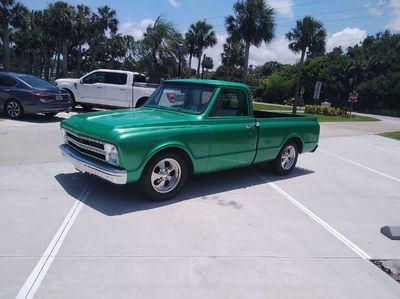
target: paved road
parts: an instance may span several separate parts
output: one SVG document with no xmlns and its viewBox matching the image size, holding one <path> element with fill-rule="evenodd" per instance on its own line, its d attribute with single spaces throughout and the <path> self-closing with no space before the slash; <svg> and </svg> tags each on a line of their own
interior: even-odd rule
<svg viewBox="0 0 400 299">
<path fill-rule="evenodd" d="M 135 186 L 114 186 L 78 173 L 60 158 L 57 148 L 60 140 L 57 117 L 48 123 L 37 116 L 21 122 L 0 120 L 0 298 L 13 298 L 18 294 L 35 294 L 35 298 L 400 298 L 400 285 L 366 259 L 400 259 L 400 241 L 391 241 L 379 233 L 380 226 L 400 224 L 400 149 L 399 142 L 370 134 L 400 129 L 400 120 L 387 118 L 378 123 L 322 123 L 320 151 L 300 156 L 297 170 L 289 177 L 276 177 L 263 168 L 246 168 L 216 174 L 193 177 L 182 194 L 172 201 L 161 203 L 150 203 L 138 195 Z M 59 118 L 69 117 L 60 113 Z"/>
</svg>

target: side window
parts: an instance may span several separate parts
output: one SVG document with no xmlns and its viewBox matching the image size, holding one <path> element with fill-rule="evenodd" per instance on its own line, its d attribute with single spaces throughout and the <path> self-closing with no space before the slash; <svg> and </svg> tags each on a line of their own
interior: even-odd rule
<svg viewBox="0 0 400 299">
<path fill-rule="evenodd" d="M 219 98 L 215 104 L 211 112 L 210 116 L 249 116 L 248 108 L 245 95 L 242 91 L 230 90 L 225 90 L 221 92 L 221 93 Z"/>
<path fill-rule="evenodd" d="M 142 75 L 138 74 L 135 74 L 134 77 L 134 83 L 146 83 L 146 77 Z"/>
<path fill-rule="evenodd" d="M 12 87 L 16 86 L 17 82 L 17 81 L 9 77 L 4 76 L 0 76 L 0 86 L 5 87 Z"/>
<path fill-rule="evenodd" d="M 104 83 L 105 81 L 105 73 L 103 72 L 95 72 L 83 78 L 83 84 L 87 84 Z"/>
<path fill-rule="evenodd" d="M 114 73 L 109 72 L 105 73 L 105 82 L 103 83 L 118 85 L 125 85 L 127 82 L 127 74 L 121 73 Z"/>
</svg>

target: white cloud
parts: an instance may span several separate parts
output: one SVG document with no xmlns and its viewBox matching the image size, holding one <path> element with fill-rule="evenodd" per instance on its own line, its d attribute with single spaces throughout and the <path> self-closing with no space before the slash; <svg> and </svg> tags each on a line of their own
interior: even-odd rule
<svg viewBox="0 0 400 299">
<path fill-rule="evenodd" d="M 249 65 L 262 65 L 268 61 L 277 61 L 284 64 L 290 64 L 294 63 L 299 59 L 299 55 L 292 52 L 288 47 L 288 42 L 283 35 L 276 38 L 268 45 L 264 44 L 258 48 L 252 46 L 250 49 Z"/>
<path fill-rule="evenodd" d="M 288 42 L 283 35 L 274 40 L 271 44 L 267 45 L 264 44 L 258 48 L 251 46 L 250 49 L 249 65 L 262 65 L 268 61 L 277 61 L 284 64 L 291 63 L 295 63 L 299 59 L 299 55 L 294 54 L 288 47 Z M 227 35 L 217 34 L 217 43 L 214 47 L 206 49 L 204 53 L 208 56 L 212 58 L 214 62 L 214 70 L 221 64 L 221 54 L 223 51 L 223 45 L 226 41 Z M 192 63 L 192 67 L 195 68 L 197 67 L 197 59 L 193 59 Z"/>
<path fill-rule="evenodd" d="M 228 36 L 227 34 L 222 35 L 217 33 L 216 34 L 217 39 L 217 43 L 214 47 L 206 49 L 204 52 L 207 56 L 212 58 L 214 63 L 214 70 L 219 66 L 222 64 L 221 59 L 221 54 L 223 51 L 223 44 L 225 43 Z M 193 59 L 192 64 L 192 68 L 197 68 L 197 64 L 198 60 L 197 59 Z"/>
<path fill-rule="evenodd" d="M 392 12 L 392 17 L 387 26 L 390 29 L 394 31 L 400 31 L 400 0 L 392 0 L 388 5 Z"/>
<path fill-rule="evenodd" d="M 173 7 L 177 7 L 180 6 L 180 2 L 179 4 L 178 0 L 169 0 L 169 2 Z"/>
<path fill-rule="evenodd" d="M 294 16 L 293 10 L 294 2 L 293 0 L 269 0 L 265 2 L 272 7 L 276 12 L 284 17 L 291 18 L 295 17 Z"/>
<path fill-rule="evenodd" d="M 364 40 L 367 36 L 367 31 L 359 29 L 360 28 L 352 28 L 348 27 L 340 31 L 333 34 L 329 34 L 326 45 L 326 51 L 329 52 L 334 48 L 340 46 L 345 50 L 349 47 L 355 45 Z"/>
<path fill-rule="evenodd" d="M 136 22 L 128 21 L 119 26 L 119 32 L 122 34 L 134 36 L 135 40 L 138 40 L 142 38 L 144 33 L 148 26 L 153 25 L 155 21 L 155 20 L 149 18 L 145 18 L 140 21 L 141 22 Z"/>
<path fill-rule="evenodd" d="M 387 3 L 383 0 L 378 0 L 376 4 L 370 3 L 372 2 L 367 3 L 366 8 L 367 6 L 369 11 L 372 15 L 377 16 L 382 16 L 384 13 L 384 5 Z"/>
</svg>

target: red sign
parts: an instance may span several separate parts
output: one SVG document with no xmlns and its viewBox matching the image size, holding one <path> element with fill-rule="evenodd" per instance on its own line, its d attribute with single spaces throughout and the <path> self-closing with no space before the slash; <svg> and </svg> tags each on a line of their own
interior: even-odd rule
<svg viewBox="0 0 400 299">
<path fill-rule="evenodd" d="M 356 92 L 351 92 L 349 95 L 348 101 L 351 102 L 358 102 L 358 93 Z"/>
</svg>

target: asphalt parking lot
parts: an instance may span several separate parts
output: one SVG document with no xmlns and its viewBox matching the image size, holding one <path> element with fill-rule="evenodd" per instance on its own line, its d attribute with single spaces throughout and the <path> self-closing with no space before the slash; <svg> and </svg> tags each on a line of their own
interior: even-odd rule
<svg viewBox="0 0 400 299">
<path fill-rule="evenodd" d="M 319 150 L 312 154 L 300 155 L 296 171 L 290 177 L 276 177 L 264 168 L 247 168 L 191 178 L 184 191 L 175 200 L 153 204 L 137 194 L 136 186 L 116 186 L 76 172 L 60 155 L 58 147 L 61 142 L 58 125 L 69 114 L 61 114 L 49 120 L 36 116 L 21 121 L 0 120 L 0 298 L 121 298 L 380 298 L 400 298 L 400 285 L 368 260 L 400 260 L 400 241 L 389 240 L 379 232 L 384 225 L 400 225 L 400 142 L 374 135 L 386 131 L 399 131 L 400 119 L 382 117 L 382 122 L 354 123 L 322 123 Z"/>
</svg>

